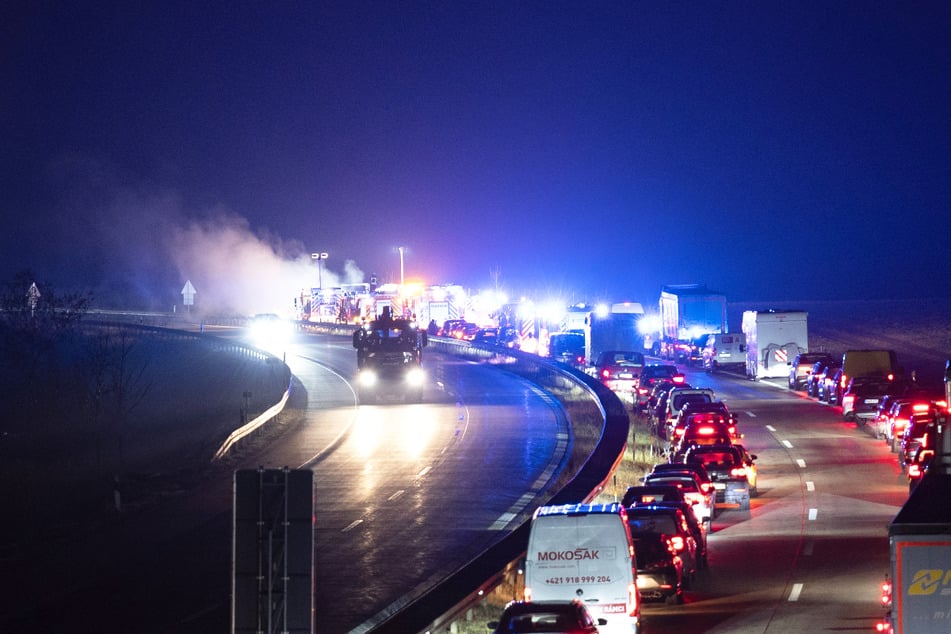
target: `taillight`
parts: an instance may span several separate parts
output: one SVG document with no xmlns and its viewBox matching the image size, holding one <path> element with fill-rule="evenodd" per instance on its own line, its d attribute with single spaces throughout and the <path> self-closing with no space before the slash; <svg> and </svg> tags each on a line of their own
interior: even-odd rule
<svg viewBox="0 0 951 634">
<path fill-rule="evenodd" d="M 930 404 L 915 404 L 912 406 L 912 410 L 917 413 L 926 412 L 930 410 Z"/>
<path fill-rule="evenodd" d="M 681 375 L 677 375 L 672 378 L 672 382 L 676 384 L 684 383 L 685 381 L 685 376 Z"/>
<path fill-rule="evenodd" d="M 634 617 L 638 616 L 638 603 L 639 597 L 636 583 L 631 583 L 628 587 L 628 615 Z"/>
<path fill-rule="evenodd" d="M 704 494 L 705 493 L 709 493 L 710 490 L 712 485 L 709 483 L 704 482 L 700 484 L 700 487 Z"/>
<path fill-rule="evenodd" d="M 639 388 L 638 390 L 638 394 L 642 396 L 645 395 L 647 395 L 649 391 L 647 388 Z"/>
<path fill-rule="evenodd" d="M 685 547 L 684 539 L 680 536 L 674 536 L 668 539 L 671 546 L 675 552 L 681 552 Z"/>
<path fill-rule="evenodd" d="M 602 377 L 605 378 L 609 378 L 611 374 L 609 370 L 606 369 L 602 371 Z"/>
<path fill-rule="evenodd" d="M 746 477 L 747 472 L 745 467 L 736 467 L 731 469 L 731 476 L 736 477 Z"/>
<path fill-rule="evenodd" d="M 533 593 L 531 587 L 527 586 L 526 585 L 523 592 L 524 600 L 529 602 L 533 600 L 532 599 Z"/>
<path fill-rule="evenodd" d="M 716 431 L 714 427 L 710 426 L 701 426 L 697 431 L 698 435 L 713 435 Z"/>
<path fill-rule="evenodd" d="M 913 463 L 908 466 L 908 476 L 911 478 L 916 478 L 921 477 L 921 469 L 920 465 L 916 463 Z"/>
<path fill-rule="evenodd" d="M 855 399 L 855 395 L 848 395 L 843 398 L 843 409 L 853 409 Z"/>
<path fill-rule="evenodd" d="M 848 379 L 847 375 L 843 374 L 840 378 L 840 387 L 844 390 L 847 386 Z"/>
<path fill-rule="evenodd" d="M 685 428 L 677 428 L 674 430 L 676 436 L 683 436 L 685 432 Z"/>
</svg>

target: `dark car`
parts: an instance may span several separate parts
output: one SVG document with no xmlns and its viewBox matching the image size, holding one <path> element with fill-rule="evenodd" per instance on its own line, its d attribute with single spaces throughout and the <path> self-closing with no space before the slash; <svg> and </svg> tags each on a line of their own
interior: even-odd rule
<svg viewBox="0 0 951 634">
<path fill-rule="evenodd" d="M 655 500 L 652 504 L 656 506 L 667 506 L 680 509 L 684 514 L 690 531 L 694 538 L 697 545 L 697 561 L 698 569 L 705 569 L 709 568 L 708 559 L 707 532 L 702 522 L 698 519 L 693 505 L 688 500 L 680 501 L 670 501 L 666 500 Z"/>
<path fill-rule="evenodd" d="M 842 415 L 844 421 L 856 421 L 861 427 L 876 418 L 878 411 L 878 406 L 883 396 L 888 392 L 890 384 L 888 382 L 875 380 L 871 381 L 864 381 L 854 378 L 841 397 Z"/>
<path fill-rule="evenodd" d="M 608 350 L 600 353 L 594 365 L 596 378 L 612 391 L 629 393 L 633 394 L 637 388 L 639 378 L 644 365 L 644 354 L 640 352 L 624 350 Z"/>
<path fill-rule="evenodd" d="M 898 457 L 899 467 L 904 470 L 915 456 L 919 448 L 929 443 L 927 437 L 934 436 L 936 428 L 936 417 L 932 411 L 924 413 L 912 414 L 902 436 L 898 451 Z"/>
<path fill-rule="evenodd" d="M 683 591 L 696 571 L 696 543 L 687 525 L 687 521 L 682 511 L 671 507 L 646 505 L 630 507 L 627 512 L 628 522 L 637 557 L 637 584 L 641 597 L 645 600 L 664 600 L 670 604 L 683 603 Z"/>
<path fill-rule="evenodd" d="M 505 607 L 499 619 L 488 623 L 494 634 L 515 634 L 541 632 L 547 633 L 588 634 L 598 634 L 598 626 L 607 625 L 607 620 L 603 618 L 595 619 L 583 602 L 578 599 L 569 601 L 512 601 Z"/>
<path fill-rule="evenodd" d="M 647 364 L 642 368 L 638 384 L 634 405 L 635 410 L 640 411 L 646 410 L 653 388 L 658 384 L 664 381 L 669 382 L 673 385 L 685 383 L 685 377 L 674 365 L 662 364 Z"/>
<path fill-rule="evenodd" d="M 818 393 L 819 381 L 822 372 L 826 365 L 826 362 L 820 361 L 815 364 L 806 379 L 805 388 L 806 394 L 811 397 L 818 398 Z"/>
<path fill-rule="evenodd" d="M 474 336 L 472 339 L 472 343 L 486 345 L 498 345 L 499 339 L 499 328 L 488 327 L 486 328 L 481 328 L 475 332 Z"/>
<path fill-rule="evenodd" d="M 622 505 L 626 507 L 638 504 L 651 504 L 656 502 L 675 501 L 687 501 L 684 496 L 682 490 L 675 486 L 657 485 L 635 485 L 628 488 L 623 496 L 621 501 Z"/>
<path fill-rule="evenodd" d="M 788 385 L 791 390 L 800 390 L 805 389 L 809 377 L 815 369 L 816 363 L 830 363 L 834 360 L 832 355 L 827 353 L 800 353 L 795 357 L 790 366 Z"/>
<path fill-rule="evenodd" d="M 702 464 L 710 475 L 716 494 L 717 503 L 737 504 L 741 510 L 750 510 L 750 497 L 756 493 L 756 477 L 757 473 L 754 461 L 757 457 L 748 453 L 739 445 L 728 444 L 724 445 L 694 446 L 686 451 L 684 459 L 687 464 Z"/>
<path fill-rule="evenodd" d="M 687 366 L 702 366 L 703 362 L 703 352 L 706 346 L 707 341 L 709 337 L 709 333 L 707 333 L 693 338 L 688 341 L 688 346 L 684 357 L 684 361 Z"/>
<path fill-rule="evenodd" d="M 566 364 L 577 369 L 581 369 L 585 367 L 586 363 L 585 358 L 585 338 L 583 333 L 575 332 L 560 332 L 549 335 L 549 357 Z"/>
<path fill-rule="evenodd" d="M 819 401 L 825 402 L 830 404 L 835 402 L 834 398 L 835 390 L 838 381 L 838 377 L 841 373 L 841 361 L 835 361 L 837 362 L 826 365 L 821 372 L 821 376 L 817 379 L 818 387 L 816 395 Z"/>
</svg>

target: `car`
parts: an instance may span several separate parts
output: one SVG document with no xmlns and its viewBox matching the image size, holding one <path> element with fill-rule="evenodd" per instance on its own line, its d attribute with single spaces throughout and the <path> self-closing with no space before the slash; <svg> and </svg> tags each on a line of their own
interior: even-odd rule
<svg viewBox="0 0 951 634">
<path fill-rule="evenodd" d="M 662 381 L 654 385 L 647 403 L 646 413 L 648 420 L 648 424 L 652 432 L 659 437 L 666 438 L 666 419 L 667 401 L 670 390 L 677 387 L 692 387 L 687 383 L 674 383 L 670 381 Z"/>
<path fill-rule="evenodd" d="M 689 464 L 693 463 L 702 464 L 710 475 L 716 494 L 716 503 L 737 504 L 741 510 L 750 510 L 750 497 L 756 494 L 757 482 L 756 455 L 750 454 L 741 445 L 726 444 L 722 445 L 693 446 L 687 450 L 684 456 L 685 463 Z"/>
<path fill-rule="evenodd" d="M 829 403 L 834 403 L 833 397 L 838 378 L 841 371 L 841 361 L 836 361 L 827 365 L 823 368 L 820 376 L 817 380 L 818 387 L 816 391 L 816 396 L 819 401 Z"/>
<path fill-rule="evenodd" d="M 679 447 L 689 425 L 698 425 L 704 423 L 710 423 L 727 425 L 729 429 L 727 430 L 731 437 L 738 437 L 735 424 L 729 414 L 719 411 L 708 411 L 704 412 L 693 412 L 680 416 L 669 434 L 668 451 L 674 451 Z"/>
<path fill-rule="evenodd" d="M 710 476 L 703 465 L 693 464 L 686 464 L 682 462 L 676 463 L 667 462 L 669 463 L 660 463 L 653 466 L 651 473 L 690 473 L 696 476 L 701 484 L 702 490 L 706 493 L 713 491 L 713 484 Z"/>
<path fill-rule="evenodd" d="M 902 435 L 898 450 L 898 457 L 899 467 L 904 471 L 912 460 L 919 448 L 929 443 L 928 436 L 933 437 L 936 432 L 936 417 L 933 409 L 927 412 L 912 414 Z"/>
<path fill-rule="evenodd" d="M 816 363 L 808 374 L 806 380 L 805 390 L 807 395 L 814 398 L 818 398 L 818 379 L 820 378 L 822 370 L 825 368 L 825 362 L 821 361 Z"/>
<path fill-rule="evenodd" d="M 650 504 L 658 502 L 673 501 L 686 501 L 682 490 L 675 486 L 663 485 L 636 485 L 628 487 L 621 500 L 621 504 L 626 507 L 632 506 L 638 504 Z"/>
<path fill-rule="evenodd" d="M 831 363 L 834 359 L 830 353 L 818 352 L 811 353 L 805 352 L 797 355 L 790 364 L 790 368 L 788 386 L 790 390 L 802 390 L 806 389 L 808 380 L 815 368 L 816 364 Z"/>
<path fill-rule="evenodd" d="M 667 426 L 665 436 L 669 438 L 669 433 L 681 408 L 688 403 L 708 403 L 716 401 L 716 395 L 713 389 L 705 388 L 682 387 L 676 387 L 669 390 L 665 411 L 662 416 L 662 420 L 658 420 L 658 424 Z"/>
<path fill-rule="evenodd" d="M 709 529 L 713 518 L 714 510 L 714 495 L 712 487 L 709 491 L 705 490 L 696 474 L 675 472 L 668 473 L 659 472 L 646 475 L 643 480 L 645 485 L 672 485 L 682 489 L 685 498 L 693 505 L 697 519 Z"/>
<path fill-rule="evenodd" d="M 710 333 L 706 333 L 692 338 L 688 341 L 684 356 L 684 363 L 688 366 L 702 366 L 704 359 L 704 351 Z"/>
<path fill-rule="evenodd" d="M 594 366 L 595 377 L 603 384 L 613 391 L 633 394 L 637 389 L 639 377 L 644 366 L 644 354 L 640 352 L 624 350 L 609 350 L 600 352 Z"/>
<path fill-rule="evenodd" d="M 889 445 L 892 452 L 897 452 L 901 439 L 906 427 L 914 414 L 922 414 L 929 413 L 933 407 L 930 401 L 923 399 L 903 398 L 894 402 L 888 416 L 888 421 L 885 427 L 886 441 Z"/>
<path fill-rule="evenodd" d="M 673 423 L 666 434 L 670 443 L 676 443 L 682 436 L 688 422 L 698 422 L 703 421 L 731 423 L 735 424 L 735 420 L 725 403 L 721 401 L 711 402 L 688 402 L 680 409 Z"/>
<path fill-rule="evenodd" d="M 476 331 L 471 341 L 475 344 L 489 345 L 494 346 L 499 344 L 499 329 L 495 327 L 484 327 L 486 328 L 481 328 Z"/>
<path fill-rule="evenodd" d="M 732 369 L 737 370 L 745 368 L 747 355 L 746 336 L 742 333 L 717 333 L 708 335 L 704 346 L 702 364 L 703 368 L 710 373 L 725 369 Z"/>
<path fill-rule="evenodd" d="M 585 604 L 579 598 L 568 601 L 512 601 L 506 605 L 498 620 L 492 621 L 487 624 L 494 634 L 513 634 L 537 632 L 575 634 L 598 634 L 598 627 L 606 625 L 608 620 L 601 618 L 595 619 Z"/>
<path fill-rule="evenodd" d="M 855 422 L 861 427 L 876 418 L 878 411 L 878 405 L 882 397 L 888 392 L 890 384 L 886 381 L 874 380 L 863 380 L 859 377 L 852 380 L 842 396 L 841 401 L 843 420 Z"/>
<path fill-rule="evenodd" d="M 567 331 L 563 332 L 554 333 L 549 336 L 548 349 L 548 356 L 552 359 L 566 364 L 577 369 L 582 369 L 586 366 L 585 347 L 585 337 L 583 332 Z"/>
<path fill-rule="evenodd" d="M 909 493 L 913 492 L 923 477 L 927 472 L 933 460 L 934 456 L 935 434 L 928 434 L 914 453 L 908 463 L 906 472 L 909 483 Z"/>
<path fill-rule="evenodd" d="M 691 533 L 697 545 L 697 565 L 700 570 L 709 568 L 708 557 L 707 531 L 704 523 L 698 519 L 695 510 L 695 506 L 686 500 L 681 501 L 669 500 L 656 500 L 650 504 L 657 506 L 666 506 L 680 509 L 683 513 Z"/>
<path fill-rule="evenodd" d="M 438 330 L 437 335 L 445 337 L 452 337 L 455 329 L 465 324 L 465 320 L 461 319 L 444 320 L 442 327 Z"/>
<path fill-rule="evenodd" d="M 683 603 L 683 592 L 697 572 L 697 546 L 684 514 L 680 509 L 666 506 L 645 505 L 628 508 L 628 521 L 637 556 L 638 589 L 643 600 L 659 599 L 671 604 Z"/>
<path fill-rule="evenodd" d="M 687 426 L 679 440 L 669 451 L 669 459 L 673 462 L 682 462 L 686 453 L 691 447 L 713 445 L 728 445 L 739 439 L 735 426 L 729 423 L 717 422 L 699 422 Z"/>
<path fill-rule="evenodd" d="M 634 403 L 634 407 L 636 411 L 646 411 L 651 393 L 655 385 L 663 381 L 667 381 L 674 385 L 685 383 L 685 376 L 679 371 L 675 365 L 663 364 L 646 364 L 641 371 L 638 383 L 636 399 Z"/>
</svg>

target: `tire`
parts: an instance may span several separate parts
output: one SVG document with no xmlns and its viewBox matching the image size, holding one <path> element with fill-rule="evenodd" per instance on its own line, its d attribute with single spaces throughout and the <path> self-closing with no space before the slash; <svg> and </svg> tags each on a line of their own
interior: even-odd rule
<svg viewBox="0 0 951 634">
<path fill-rule="evenodd" d="M 666 597 L 665 598 L 665 605 L 680 605 L 684 603 L 683 591 L 679 589 L 679 591 Z"/>
<path fill-rule="evenodd" d="M 742 499 L 740 503 L 740 510 L 745 511 L 749 511 L 751 507 L 750 498 L 749 494 Z"/>
</svg>

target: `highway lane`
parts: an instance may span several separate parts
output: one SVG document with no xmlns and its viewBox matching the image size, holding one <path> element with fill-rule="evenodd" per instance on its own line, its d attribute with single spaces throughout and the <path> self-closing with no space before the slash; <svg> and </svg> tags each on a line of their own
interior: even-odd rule
<svg viewBox="0 0 951 634">
<path fill-rule="evenodd" d="M 701 574 L 683 606 L 665 607 L 647 604 L 644 619 L 652 631 L 756 633 L 822 630 L 872 630 L 883 612 L 878 606 L 878 586 L 888 568 L 887 526 L 907 497 L 907 487 L 887 446 L 842 419 L 837 410 L 763 381 L 754 383 L 742 378 L 688 371 L 693 384 L 713 387 L 738 417 L 747 448 L 758 456 L 760 496 L 753 498 L 751 511 L 725 510 L 714 520 L 710 544 L 710 570 Z"/>
<path fill-rule="evenodd" d="M 398 606 L 405 596 L 420 596 L 439 579 L 471 559 L 516 525 L 516 518 L 532 511 L 567 450 L 566 419 L 555 401 L 530 384 L 487 366 L 431 353 L 423 358 L 429 377 L 422 404 L 384 401 L 355 407 L 353 400 L 341 407 L 308 412 L 309 424 L 300 429 L 300 437 L 283 443 L 280 452 L 286 463 L 313 469 L 315 475 L 317 564 L 317 618 L 318 632 L 365 631 Z M 316 336 L 288 354 L 287 362 L 307 386 L 310 369 L 322 367 L 349 379 L 355 372 L 355 353 L 346 339 Z M 321 441 L 331 448 L 322 452 L 314 450 Z M 306 439 L 312 433 L 320 437 L 318 444 Z M 332 429 L 321 429 L 329 417 Z"/>
</svg>

